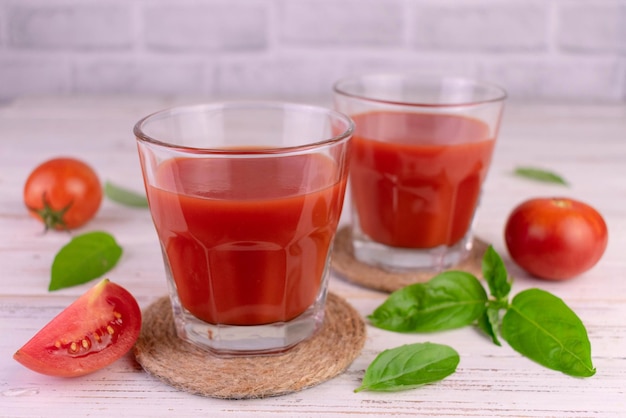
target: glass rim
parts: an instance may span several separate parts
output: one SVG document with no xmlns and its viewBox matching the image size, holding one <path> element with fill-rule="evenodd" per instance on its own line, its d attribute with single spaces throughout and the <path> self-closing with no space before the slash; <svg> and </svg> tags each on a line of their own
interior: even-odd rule
<svg viewBox="0 0 626 418">
<path fill-rule="evenodd" d="M 337 80 L 333 85 L 333 92 L 339 95 L 370 102 L 391 105 L 411 107 L 436 108 L 465 107 L 482 105 L 491 103 L 502 102 L 506 99 L 508 95 L 506 90 L 498 84 L 469 77 L 450 75 L 429 75 L 410 73 L 372 73 L 366 74 L 348 76 Z M 373 80 L 383 78 L 412 81 L 431 82 L 435 81 L 440 83 L 446 80 L 461 82 L 467 85 L 486 88 L 493 90 L 494 94 L 490 97 L 485 99 L 444 102 L 439 103 L 423 101 L 407 101 L 387 99 L 382 99 L 352 92 L 341 85 L 351 82 L 365 82 L 369 79 Z"/>
<path fill-rule="evenodd" d="M 354 133 L 355 125 L 352 119 L 344 113 L 317 105 L 291 102 L 271 101 L 216 101 L 194 104 L 173 106 L 153 112 L 143 117 L 134 124 L 133 131 L 137 141 L 153 144 L 173 150 L 199 154 L 245 155 L 289 154 L 318 148 L 348 140 Z M 316 141 L 298 145 L 259 147 L 249 149 L 241 148 L 236 149 L 222 148 L 195 147 L 176 144 L 155 138 L 145 133 L 143 128 L 151 121 L 186 113 L 190 114 L 194 112 L 210 110 L 247 109 L 254 109 L 295 110 L 313 112 L 319 114 L 325 114 L 334 119 L 343 121 L 346 125 L 345 130 L 337 135 Z"/>
</svg>

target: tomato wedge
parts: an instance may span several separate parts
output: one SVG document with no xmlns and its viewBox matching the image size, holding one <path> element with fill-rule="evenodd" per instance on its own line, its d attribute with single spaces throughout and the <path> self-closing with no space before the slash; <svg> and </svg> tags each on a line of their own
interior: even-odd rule
<svg viewBox="0 0 626 418">
<path fill-rule="evenodd" d="M 93 372 L 109 365 L 123 356 L 132 348 L 139 335 L 141 324 L 141 311 L 135 298 L 125 289 L 107 279 L 104 279 L 76 300 L 47 324 L 30 340 L 14 354 L 13 358 L 26 367 L 41 374 L 63 377 L 71 377 L 84 375 Z"/>
</svg>

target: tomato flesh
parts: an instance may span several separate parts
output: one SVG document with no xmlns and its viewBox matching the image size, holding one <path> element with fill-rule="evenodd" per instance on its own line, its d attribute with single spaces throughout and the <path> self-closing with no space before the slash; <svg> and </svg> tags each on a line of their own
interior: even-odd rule
<svg viewBox="0 0 626 418">
<path fill-rule="evenodd" d="M 14 359 L 33 371 L 51 376 L 70 377 L 85 375 L 109 365 L 123 356 L 131 349 L 139 335 L 141 324 L 141 311 L 134 297 L 123 287 L 104 279 L 80 297 L 47 324 L 30 340 L 14 354 Z"/>
<path fill-rule="evenodd" d="M 538 278 L 553 280 L 562 280 L 574 277 L 592 268 L 602 257 L 608 242 L 608 229 L 602 216 L 592 207 L 582 202 L 568 198 L 537 198 L 525 201 L 514 209 L 509 216 L 505 228 L 505 241 L 511 258 L 521 267 Z"/>
<path fill-rule="evenodd" d="M 41 220 L 49 228 L 60 230 L 65 229 L 73 229 L 83 225 L 95 216 L 101 204 L 103 196 L 102 187 L 94 170 L 84 162 L 73 158 L 54 158 L 43 163 L 35 168 L 29 176 L 24 186 L 24 202 L 32 216 Z"/>
</svg>

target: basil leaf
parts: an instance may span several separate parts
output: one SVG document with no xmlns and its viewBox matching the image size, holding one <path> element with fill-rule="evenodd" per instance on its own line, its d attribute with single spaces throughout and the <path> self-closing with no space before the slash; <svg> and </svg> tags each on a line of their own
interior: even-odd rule
<svg viewBox="0 0 626 418">
<path fill-rule="evenodd" d="M 368 318 L 375 327 L 400 332 L 430 332 L 457 328 L 471 324 L 483 313 L 487 300 L 487 295 L 481 283 L 471 274 L 460 271 L 448 271 L 435 276 L 429 282 L 409 285 L 392 293 Z"/>
<path fill-rule="evenodd" d="M 511 290 L 512 285 L 512 281 L 509 279 L 507 270 L 501 258 L 491 245 L 489 245 L 482 259 L 482 268 L 483 276 L 487 282 L 490 290 L 490 294 L 498 300 L 503 300 L 507 298 Z"/>
<path fill-rule="evenodd" d="M 568 185 L 564 178 L 557 174 L 553 172 L 537 168 L 531 167 L 517 167 L 514 172 L 517 176 L 523 177 L 529 179 L 545 182 L 554 183 L 564 185 Z"/>
<path fill-rule="evenodd" d="M 93 279 L 100 277 L 115 266 L 122 254 L 122 249 L 110 234 L 103 232 L 91 232 L 75 237 L 57 253 L 54 259 L 51 271 L 51 280 L 49 286 L 49 291 L 56 290 L 85 283 Z"/>
<path fill-rule="evenodd" d="M 412 389 L 425 384 L 441 380 L 455 372 L 460 360 L 459 354 L 452 348 L 448 346 L 426 342 L 401 346 L 381 352 L 367 368 L 361 385 L 354 392 L 359 392 L 364 390 L 388 392 Z"/>
<path fill-rule="evenodd" d="M 498 337 L 498 330 L 500 323 L 500 306 L 492 304 L 491 301 L 483 314 L 478 319 L 477 324 L 479 328 L 489 336 L 494 344 L 501 346 L 501 343 Z"/>
<path fill-rule="evenodd" d="M 587 377 L 596 374 L 591 359 L 591 348 L 586 329 L 577 315 L 559 298 L 545 291 L 538 289 L 528 289 L 517 294 L 514 298 L 502 320 L 501 336 L 513 349 L 530 359 L 548 368 L 559 371 L 572 376 Z"/>
<path fill-rule="evenodd" d="M 104 187 L 104 192 L 107 197 L 111 200 L 115 202 L 126 206 L 146 208 L 148 207 L 148 203 L 147 199 L 145 195 L 134 192 L 116 185 L 112 183 L 107 181 Z"/>
</svg>

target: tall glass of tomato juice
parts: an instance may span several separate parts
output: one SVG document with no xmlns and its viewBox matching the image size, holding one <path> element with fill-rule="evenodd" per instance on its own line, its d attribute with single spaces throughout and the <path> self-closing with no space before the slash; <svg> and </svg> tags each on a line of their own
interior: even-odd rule
<svg viewBox="0 0 626 418">
<path fill-rule="evenodd" d="M 354 124 L 350 118 L 334 110 L 305 105 L 269 102 L 225 102 L 167 109 L 148 116 L 137 123 L 134 129 L 151 214 L 162 250 L 177 332 L 180 337 L 219 355 L 229 356 L 281 353 L 314 334 L 323 321 L 330 251 L 342 209 L 348 173 L 349 146 Z"/>
<path fill-rule="evenodd" d="M 425 76 L 406 74 L 373 74 L 342 79 L 334 85 L 334 103 L 337 110 L 349 115 L 355 121 L 350 172 L 351 233 L 355 257 L 362 262 L 392 271 L 442 271 L 464 260 L 470 252 L 473 244 L 472 226 L 481 191 L 491 160 L 507 93 L 496 85 L 460 78 Z"/>
</svg>

